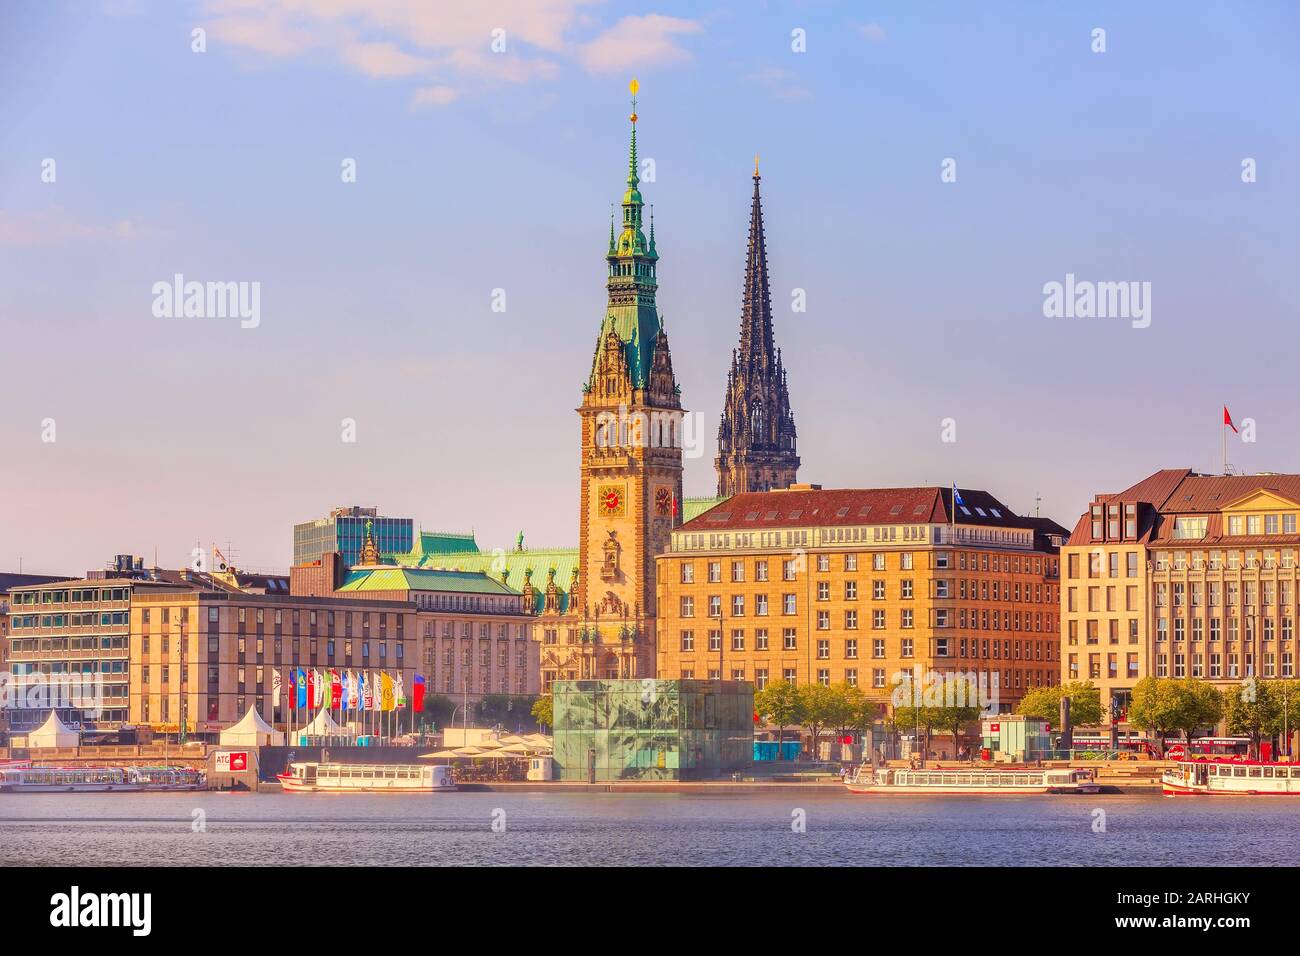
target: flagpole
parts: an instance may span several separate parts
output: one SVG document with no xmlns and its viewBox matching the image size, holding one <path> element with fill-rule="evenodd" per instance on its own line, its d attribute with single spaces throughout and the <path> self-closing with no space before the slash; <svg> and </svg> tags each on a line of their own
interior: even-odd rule
<svg viewBox="0 0 1300 956">
<path fill-rule="evenodd" d="M 1226 432 L 1227 428 L 1226 423 L 1221 423 L 1222 463 L 1223 461 L 1223 473 L 1226 477 L 1228 473 L 1227 462 L 1227 445 Z"/>
</svg>

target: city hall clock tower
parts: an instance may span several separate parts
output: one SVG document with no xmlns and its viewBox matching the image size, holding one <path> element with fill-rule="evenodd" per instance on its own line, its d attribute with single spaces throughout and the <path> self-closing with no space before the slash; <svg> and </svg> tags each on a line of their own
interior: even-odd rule
<svg viewBox="0 0 1300 956">
<path fill-rule="evenodd" d="M 582 678 L 638 678 L 655 676 L 655 557 L 667 548 L 682 508 L 682 410 L 665 328 L 656 306 L 657 260 L 652 214 L 648 238 L 643 226 L 643 200 L 639 187 L 636 133 L 636 80 L 632 80 L 631 145 L 626 185 L 621 204 L 621 224 L 611 221 L 607 256 L 607 305 L 579 412 L 581 427 L 580 542 L 577 606 L 569 608 L 583 619 L 577 644 Z"/>
</svg>

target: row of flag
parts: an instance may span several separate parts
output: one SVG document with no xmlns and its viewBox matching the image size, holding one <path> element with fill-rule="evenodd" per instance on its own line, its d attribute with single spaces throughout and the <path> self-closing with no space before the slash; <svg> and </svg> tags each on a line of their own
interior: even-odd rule
<svg viewBox="0 0 1300 956">
<path fill-rule="evenodd" d="M 391 675 L 383 670 L 374 672 L 330 669 L 290 668 L 287 672 L 287 685 L 278 667 L 272 674 L 272 702 L 274 707 L 280 706 L 281 693 L 286 690 L 288 707 L 318 709 L 324 707 L 340 710 L 385 712 L 405 708 L 407 703 L 401 674 Z M 413 710 L 422 710 L 426 683 L 423 675 L 415 674 L 413 681 Z"/>
</svg>

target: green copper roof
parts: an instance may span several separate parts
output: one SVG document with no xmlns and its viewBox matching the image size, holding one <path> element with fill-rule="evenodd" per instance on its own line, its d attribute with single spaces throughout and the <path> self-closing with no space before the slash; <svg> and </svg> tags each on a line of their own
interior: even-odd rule
<svg viewBox="0 0 1300 956">
<path fill-rule="evenodd" d="M 483 573 L 448 571 L 418 568 L 382 568 L 354 569 L 348 572 L 337 591 L 344 592 L 375 591 L 430 591 L 506 595 L 517 594 L 518 592 Z"/>
<path fill-rule="evenodd" d="M 579 562 L 579 549 L 574 547 L 485 552 L 474 554 L 452 553 L 441 554 L 431 553 L 424 556 L 420 567 L 451 568 L 466 571 L 480 572 L 509 586 L 512 590 L 522 592 L 526 580 L 530 580 L 535 592 L 535 611 L 540 612 L 544 608 L 545 590 L 550 569 L 555 569 L 555 586 L 565 592 L 561 600 L 561 611 L 567 610 L 567 592 L 571 587 Z"/>
<path fill-rule="evenodd" d="M 383 556 L 385 560 L 400 566 L 418 566 L 418 558 L 427 552 L 440 552 L 451 553 L 462 552 L 477 553 L 479 549 L 473 532 L 426 532 L 421 529 L 411 551 L 407 552 L 386 552 Z"/>
<path fill-rule="evenodd" d="M 683 502 L 683 510 L 682 523 L 687 522 L 729 499 L 726 495 L 722 497 L 684 497 Z"/>
</svg>

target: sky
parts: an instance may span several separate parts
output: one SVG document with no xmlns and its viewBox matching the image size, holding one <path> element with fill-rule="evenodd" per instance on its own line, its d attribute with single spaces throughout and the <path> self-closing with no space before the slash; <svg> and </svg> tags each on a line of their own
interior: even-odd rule
<svg viewBox="0 0 1300 956">
<path fill-rule="evenodd" d="M 754 154 L 760 154 L 775 330 L 788 372 L 804 480 L 838 488 L 960 483 L 1071 525 L 1095 493 L 1117 491 L 1166 466 L 1220 471 L 1223 404 L 1253 442 L 1233 436 L 1228 458 L 1239 471 L 1300 471 L 1294 412 L 1298 309 L 1300 12 L 1292 3 L 870 3 L 326 0 L 19 2 L 0 10 L 0 569 L 78 574 L 126 551 L 175 567 L 215 541 L 248 569 L 286 570 L 294 525 L 346 504 L 372 505 L 432 530 L 473 530 L 483 547 L 577 543 L 579 403 L 603 312 L 608 217 L 626 178 L 630 77 L 639 79 L 638 140 L 660 253 L 658 298 L 685 407 L 700 415 L 684 478 L 687 495 L 712 494 L 716 428 L 738 326 Z M 191 281 L 257 283 L 257 320 L 169 315 L 154 288 L 179 273 Z M 1046 315 L 1044 286 L 1067 278 L 1149 289 L 1147 318 Z"/>
</svg>

